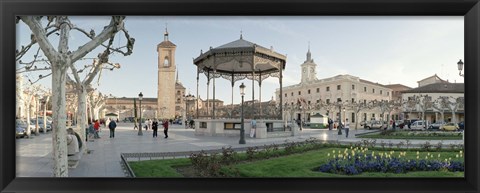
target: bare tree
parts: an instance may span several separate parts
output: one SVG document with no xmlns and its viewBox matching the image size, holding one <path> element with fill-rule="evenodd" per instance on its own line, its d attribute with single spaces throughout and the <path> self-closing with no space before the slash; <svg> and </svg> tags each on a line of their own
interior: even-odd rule
<svg viewBox="0 0 480 193">
<path fill-rule="evenodd" d="M 21 20 L 29 27 L 33 34 L 31 36 L 31 43 L 16 52 L 17 62 L 30 49 L 31 45 L 37 43 L 45 56 L 50 66 L 52 79 L 52 100 L 53 122 L 52 127 L 53 131 L 52 135 L 54 168 L 53 169 L 53 176 L 58 177 L 68 177 L 68 170 L 66 134 L 66 88 L 65 90 L 67 70 L 72 68 L 77 61 L 85 57 L 86 55 L 109 39 L 112 40 L 116 33 L 122 31 L 126 34 L 128 34 L 124 28 L 124 16 L 112 16 L 109 24 L 105 26 L 102 32 L 98 35 L 92 30 L 88 33 L 84 30 L 73 25 L 67 16 L 52 16 L 46 17 L 47 22 L 46 26 L 42 26 L 42 16 L 21 16 L 17 18 L 17 23 Z M 69 50 L 70 31 L 75 30 L 85 34 L 91 39 L 76 50 Z M 134 39 L 126 35 L 128 42 L 126 47 L 128 51 L 124 55 L 131 54 L 133 47 Z M 56 50 L 48 37 L 54 33 L 58 35 L 58 47 Z"/>
<path fill-rule="evenodd" d="M 107 98 L 107 95 L 102 95 L 102 93 L 98 92 L 92 92 L 89 96 L 89 98 L 90 106 L 93 111 L 93 115 L 94 119 L 99 119 L 99 114 L 101 109 L 105 106 Z"/>
<path fill-rule="evenodd" d="M 358 127 L 358 114 L 363 110 L 371 109 L 372 107 L 373 106 L 369 105 L 371 103 L 358 102 L 354 101 L 354 102 L 349 104 L 348 107 L 350 109 L 355 112 L 355 120 L 357 120 L 355 125 L 355 129 L 359 128 Z"/>
<path fill-rule="evenodd" d="M 443 121 L 445 120 L 444 115 L 445 110 L 448 110 L 449 108 L 448 104 L 449 106 L 448 98 L 450 97 L 445 96 L 441 96 L 434 101 L 433 100 L 432 107 L 433 109 L 441 114 L 441 120 Z"/>
<path fill-rule="evenodd" d="M 399 108 L 403 105 L 402 104 L 400 101 L 394 100 L 379 100 L 381 101 L 374 100 L 373 103 L 373 105 L 379 108 L 382 116 L 381 117 L 382 122 L 385 121 L 384 118 L 385 113 L 387 113 L 387 121 L 392 119 L 390 117 L 392 111 L 397 108 Z M 388 123 L 388 127 L 390 126 Z"/>
<path fill-rule="evenodd" d="M 452 118 L 451 122 L 456 123 L 457 123 L 457 121 L 455 115 L 456 111 L 460 108 L 464 108 L 464 97 L 457 97 L 457 98 L 450 96 L 447 101 L 448 107 L 452 114 Z"/>
</svg>

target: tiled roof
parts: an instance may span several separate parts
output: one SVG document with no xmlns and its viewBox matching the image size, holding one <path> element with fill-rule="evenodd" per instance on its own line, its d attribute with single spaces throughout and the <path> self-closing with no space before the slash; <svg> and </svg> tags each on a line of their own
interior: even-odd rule
<svg viewBox="0 0 480 193">
<path fill-rule="evenodd" d="M 157 47 L 175 47 L 177 46 L 170 41 L 168 40 L 166 41 L 164 41 L 157 45 Z"/>
<path fill-rule="evenodd" d="M 450 83 L 444 82 L 442 83 L 435 83 L 412 89 L 404 91 L 401 92 L 403 93 L 464 93 L 465 88 L 464 87 L 464 83 Z"/>
</svg>

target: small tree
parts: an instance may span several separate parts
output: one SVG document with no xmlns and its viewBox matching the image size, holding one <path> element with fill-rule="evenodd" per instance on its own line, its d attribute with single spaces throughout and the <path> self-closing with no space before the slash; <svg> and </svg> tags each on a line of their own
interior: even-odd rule
<svg viewBox="0 0 480 193">
<path fill-rule="evenodd" d="M 457 121 L 455 115 L 456 111 L 460 108 L 464 108 L 464 97 L 456 97 L 458 98 L 453 97 L 449 97 L 447 101 L 448 101 L 448 107 L 452 114 L 452 121 L 450 122 L 457 123 Z"/>
<path fill-rule="evenodd" d="M 445 110 L 448 110 L 448 98 L 450 97 L 445 96 L 441 96 L 435 100 L 432 104 L 432 109 L 433 107 L 434 111 L 439 112 L 441 115 L 441 120 L 443 121 L 445 120 L 444 115 Z"/>
</svg>

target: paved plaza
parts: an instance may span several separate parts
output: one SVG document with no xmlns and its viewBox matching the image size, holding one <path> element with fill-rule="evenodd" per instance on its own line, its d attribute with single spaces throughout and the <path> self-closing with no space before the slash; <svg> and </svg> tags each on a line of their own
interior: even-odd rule
<svg viewBox="0 0 480 193">
<path fill-rule="evenodd" d="M 297 136 L 277 138 L 258 139 L 246 137 L 246 144 L 240 145 L 238 142 L 240 137 L 226 137 L 194 136 L 194 129 L 185 129 L 183 125 L 172 125 L 169 130 L 169 138 L 163 138 L 163 128 L 158 129 L 158 138 L 152 138 L 152 130 L 143 131 L 143 136 L 137 136 L 138 130 L 133 130 L 133 123 L 119 123 L 115 133 L 115 138 L 109 138 L 109 132 L 107 128 L 102 127 L 100 134 L 101 138 L 86 142 L 88 149 L 93 151 L 88 154 L 84 154 L 77 167 L 69 169 L 69 177 L 126 177 L 125 172 L 121 165 L 120 153 L 142 153 L 165 152 L 195 151 L 215 149 L 219 149 L 230 146 L 234 148 L 240 147 L 257 146 L 262 146 L 266 144 L 280 144 L 285 142 L 285 140 L 296 141 L 303 141 L 312 137 L 322 140 L 331 141 L 338 141 L 342 143 L 354 143 L 361 140 L 360 138 L 355 138 L 355 134 L 371 132 L 363 129 L 356 130 L 350 129 L 349 138 L 345 138 L 345 133 L 339 136 L 336 130 L 316 129 L 303 129 Z M 53 166 L 52 157 L 52 144 L 51 133 L 43 134 L 27 139 L 16 139 L 16 171 L 17 177 L 53 177 L 52 170 Z M 443 140 L 443 145 L 456 144 L 463 144 L 462 140 Z M 425 143 L 425 140 L 411 140 L 412 145 L 417 145 Z M 395 144 L 403 140 L 397 140 L 383 139 L 386 143 L 391 142 Z M 433 144 L 440 142 L 440 140 L 428 140 Z M 378 144 L 381 140 L 377 139 Z"/>
</svg>

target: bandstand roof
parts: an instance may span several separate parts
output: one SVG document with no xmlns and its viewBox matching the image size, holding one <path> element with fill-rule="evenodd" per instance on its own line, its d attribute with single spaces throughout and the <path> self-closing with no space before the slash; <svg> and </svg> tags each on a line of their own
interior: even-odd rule
<svg viewBox="0 0 480 193">
<path fill-rule="evenodd" d="M 286 65 L 286 56 L 256 44 L 245 40 L 241 37 L 239 39 L 215 48 L 211 48 L 205 53 L 202 52 L 198 57 L 193 60 L 194 64 L 199 68 L 200 73 L 204 73 L 208 79 L 221 77 L 233 82 L 244 79 L 254 79 L 258 81 L 262 81 L 267 78 L 272 76 L 275 77 L 280 77 L 280 70 L 284 70 Z M 254 77 L 252 71 L 256 72 Z"/>
</svg>

